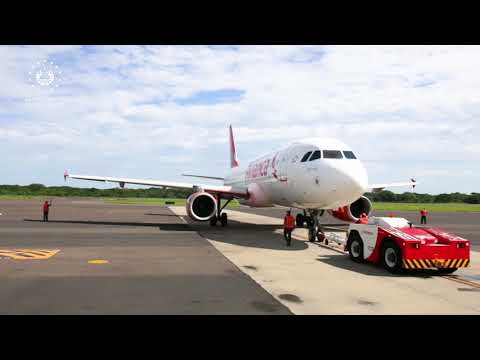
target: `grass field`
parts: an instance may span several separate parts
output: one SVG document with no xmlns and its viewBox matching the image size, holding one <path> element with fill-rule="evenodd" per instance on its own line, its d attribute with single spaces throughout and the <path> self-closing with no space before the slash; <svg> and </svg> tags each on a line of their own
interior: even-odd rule
<svg viewBox="0 0 480 360">
<path fill-rule="evenodd" d="M 429 212 L 480 212 L 480 204 L 448 203 L 399 203 L 377 202 L 372 204 L 375 210 L 384 211 L 413 211 L 418 212 L 421 208 L 426 207 Z M 178 206 L 185 206 L 186 199 L 151 198 L 100 198 L 106 202 L 112 204 L 139 205 L 147 205 L 164 206 L 169 201 L 173 201 Z M 47 196 L 12 195 L 0 195 L 0 201 L 5 200 L 36 200 L 41 201 L 52 198 Z M 238 207 L 239 203 L 235 200 L 228 205 L 228 207 Z"/>
<path fill-rule="evenodd" d="M 0 195 L 0 201 L 3 200 L 36 200 L 34 199 L 42 200 L 46 200 L 50 198 L 46 196 L 41 196 L 21 195 Z"/>
<path fill-rule="evenodd" d="M 377 202 L 372 204 L 375 210 L 384 211 L 413 211 L 417 212 L 424 207 L 430 212 L 480 212 L 480 204 L 449 203 L 395 203 L 381 202 Z"/>
</svg>

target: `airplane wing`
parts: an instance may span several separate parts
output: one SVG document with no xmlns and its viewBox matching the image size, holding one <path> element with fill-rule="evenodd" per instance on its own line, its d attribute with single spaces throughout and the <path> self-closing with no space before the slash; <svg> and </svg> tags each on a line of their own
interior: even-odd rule
<svg viewBox="0 0 480 360">
<path fill-rule="evenodd" d="M 373 184 L 368 186 L 368 191 L 371 192 L 379 192 L 383 190 L 384 188 L 397 187 L 412 186 L 414 189 L 418 182 L 414 179 L 410 179 L 410 182 L 401 182 L 385 184 Z"/>
<path fill-rule="evenodd" d="M 64 179 L 70 178 L 74 179 L 94 181 L 109 182 L 118 183 L 122 189 L 127 184 L 143 185 L 166 188 L 189 189 L 193 191 L 199 191 L 203 190 L 210 193 L 228 195 L 235 198 L 247 198 L 248 196 L 246 189 L 238 189 L 231 186 L 219 185 L 204 185 L 191 183 L 175 182 L 140 179 L 106 177 L 83 175 L 76 175 L 65 172 L 64 175 Z"/>
<path fill-rule="evenodd" d="M 222 177 L 209 176 L 203 175 L 184 174 L 183 174 L 181 175 L 187 177 L 203 178 L 217 180 L 224 180 L 224 178 Z"/>
</svg>

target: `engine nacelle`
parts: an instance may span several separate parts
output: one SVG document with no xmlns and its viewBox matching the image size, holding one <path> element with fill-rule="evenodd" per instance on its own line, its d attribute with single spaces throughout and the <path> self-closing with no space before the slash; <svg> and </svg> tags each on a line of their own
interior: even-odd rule
<svg viewBox="0 0 480 360">
<path fill-rule="evenodd" d="M 351 204 L 337 209 L 338 210 L 328 210 L 328 213 L 334 217 L 340 220 L 350 222 L 355 222 L 359 220 L 361 214 L 365 213 L 369 216 L 373 209 L 373 207 L 369 199 L 363 196 Z"/>
<path fill-rule="evenodd" d="M 256 183 L 250 183 L 247 189 L 248 199 L 240 199 L 239 202 L 240 204 L 255 207 L 267 207 L 271 206 L 271 202 L 269 198 L 265 193 L 261 186 Z"/>
<path fill-rule="evenodd" d="M 186 207 L 187 213 L 191 219 L 198 221 L 207 221 L 216 215 L 217 209 L 217 202 L 214 196 L 206 192 L 200 191 L 190 195 L 187 200 Z"/>
</svg>

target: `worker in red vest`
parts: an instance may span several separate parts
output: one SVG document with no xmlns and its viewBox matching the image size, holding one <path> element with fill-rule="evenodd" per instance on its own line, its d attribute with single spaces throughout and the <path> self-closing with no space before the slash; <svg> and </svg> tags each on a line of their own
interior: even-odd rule
<svg viewBox="0 0 480 360">
<path fill-rule="evenodd" d="M 43 221 L 46 222 L 44 221 L 48 222 L 48 218 L 49 210 L 50 206 L 52 206 L 52 202 L 50 200 L 50 204 L 48 201 L 45 201 L 43 205 Z"/>
<path fill-rule="evenodd" d="M 362 213 L 360 216 L 359 220 L 356 222 L 359 224 L 368 224 L 368 215 L 366 213 Z"/>
<path fill-rule="evenodd" d="M 422 208 L 424 209 L 420 210 L 421 220 L 421 224 L 425 224 L 427 223 L 427 219 L 428 211 L 427 212 L 426 208 Z"/>
<path fill-rule="evenodd" d="M 291 234 L 295 227 L 295 218 L 291 215 L 291 211 L 289 210 L 288 210 L 285 217 L 284 218 L 284 236 L 288 247 L 292 246 L 291 245 Z"/>
</svg>

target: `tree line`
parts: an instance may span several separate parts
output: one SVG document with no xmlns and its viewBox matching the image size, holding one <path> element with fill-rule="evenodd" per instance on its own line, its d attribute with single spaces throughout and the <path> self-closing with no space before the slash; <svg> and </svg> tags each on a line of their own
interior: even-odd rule
<svg viewBox="0 0 480 360">
<path fill-rule="evenodd" d="M 128 197 L 139 198 L 186 198 L 191 194 L 192 190 L 174 189 L 164 189 L 155 187 L 138 189 L 118 188 L 101 189 L 95 188 L 81 188 L 65 186 L 45 186 L 41 184 L 32 184 L 27 186 L 15 185 L 0 185 L 0 195 L 44 196 L 73 197 L 107 197 L 124 198 Z"/>
<path fill-rule="evenodd" d="M 374 193 L 368 193 L 364 195 L 374 202 L 388 202 L 411 203 L 457 203 L 480 204 L 480 193 L 463 194 L 458 192 L 452 193 L 444 193 L 436 195 L 415 193 L 411 192 L 405 192 L 401 194 L 397 194 L 390 191 L 384 191 Z"/>
<path fill-rule="evenodd" d="M 0 185 L 0 195 L 46 196 L 73 197 L 112 197 L 123 198 L 127 197 L 140 198 L 185 198 L 189 196 L 192 191 L 188 189 L 164 189 L 155 187 L 138 189 L 120 188 L 99 189 L 95 188 L 80 188 L 65 186 L 45 186 L 41 184 L 32 184 L 27 186 L 17 185 Z M 480 204 L 480 193 L 465 194 L 457 192 L 434 195 L 409 192 L 405 192 L 401 194 L 397 194 L 390 191 L 383 191 L 375 193 L 367 193 L 364 195 L 374 202 L 426 203 L 457 203 Z"/>
</svg>

